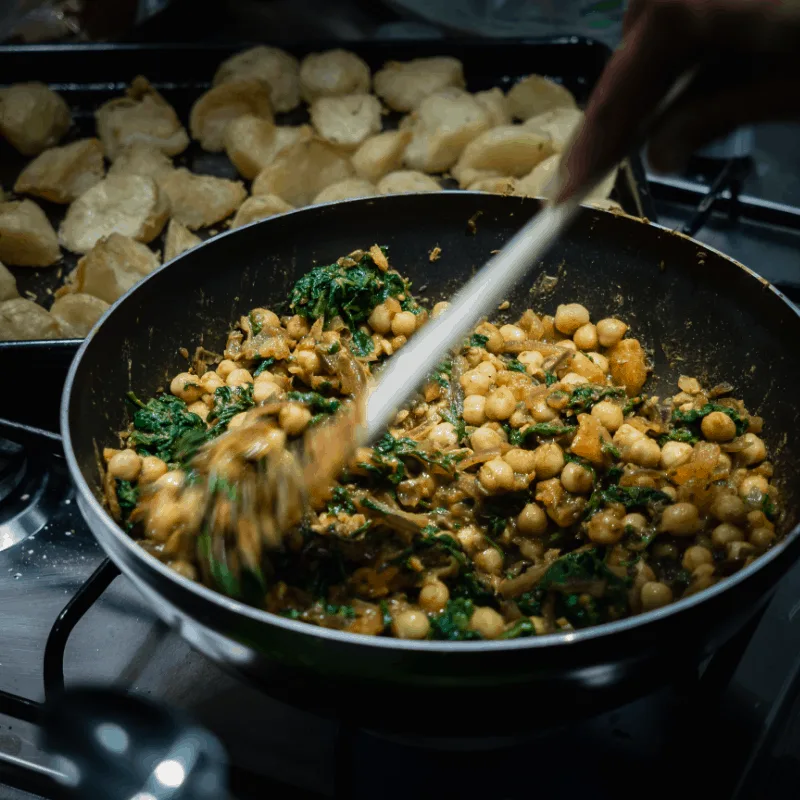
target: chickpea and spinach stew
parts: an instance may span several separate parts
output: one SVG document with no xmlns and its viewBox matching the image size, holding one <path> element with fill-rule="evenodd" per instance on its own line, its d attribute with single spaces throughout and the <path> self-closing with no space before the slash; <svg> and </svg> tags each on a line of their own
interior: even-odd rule
<svg viewBox="0 0 800 800">
<path fill-rule="evenodd" d="M 192 455 L 199 445 L 246 424 L 256 411 L 261 422 L 253 457 L 282 449 L 353 401 L 352 362 L 368 376 L 447 303 L 426 310 L 403 277 L 388 265 L 386 248 L 373 247 L 311 270 L 294 285 L 285 317 L 261 307 L 242 317 L 229 335 L 225 352 L 175 376 L 168 391 L 144 402 L 131 393 L 132 423 L 121 435 L 121 449 L 105 449 L 105 490 L 110 511 L 141 547 L 185 577 L 270 612 L 328 628 L 362 634 L 444 640 L 509 639 L 578 629 L 657 609 L 718 582 L 760 556 L 777 541 L 781 506 L 758 417 L 732 396 L 731 386 L 702 387 L 696 379 L 682 376 L 673 397 L 650 397 L 644 390 L 650 367 L 643 347 L 620 318 L 593 320 L 581 304 L 558 305 L 553 316 L 528 310 L 512 324 L 481 323 L 459 351 L 442 363 L 411 407 L 400 411 L 386 435 L 372 448 L 360 448 L 332 488 L 313 502 L 300 523 L 273 548 L 243 523 L 210 530 L 191 490 Z M 238 489 L 236 481 L 220 481 L 215 491 L 232 497 Z"/>
</svg>

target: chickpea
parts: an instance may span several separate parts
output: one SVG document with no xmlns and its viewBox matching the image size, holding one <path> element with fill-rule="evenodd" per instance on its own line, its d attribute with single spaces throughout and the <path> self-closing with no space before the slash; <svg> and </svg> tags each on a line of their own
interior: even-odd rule
<svg viewBox="0 0 800 800">
<path fill-rule="evenodd" d="M 511 416 L 516 406 L 516 401 L 514 396 L 509 388 L 503 386 L 492 391 L 487 397 L 485 407 L 485 411 L 486 415 L 489 420 L 501 421 L 506 420 Z"/>
<path fill-rule="evenodd" d="M 492 608 L 486 607 L 478 607 L 474 611 L 469 624 L 470 629 L 477 631 L 484 639 L 496 639 L 502 634 L 505 628 L 504 620 L 500 614 Z"/>
<path fill-rule="evenodd" d="M 692 454 L 693 450 L 691 444 L 674 441 L 667 441 L 664 445 L 661 451 L 661 467 L 666 470 L 674 468 L 688 461 Z"/>
<path fill-rule="evenodd" d="M 677 498 L 677 490 L 673 486 L 667 485 L 661 487 L 660 491 L 664 494 L 669 498 L 671 502 L 675 502 Z"/>
<path fill-rule="evenodd" d="M 409 311 L 401 311 L 392 318 L 391 327 L 392 333 L 397 336 L 404 336 L 409 337 L 416 331 L 417 319 L 416 315 Z"/>
<path fill-rule="evenodd" d="M 442 315 L 450 306 L 450 303 L 446 301 L 440 301 L 433 306 L 432 313 L 432 317 L 435 319 Z"/>
<path fill-rule="evenodd" d="M 518 429 L 531 422 L 531 419 L 527 411 L 522 408 L 516 408 L 509 419 L 509 424 L 514 428 Z"/>
<path fill-rule="evenodd" d="M 487 395 L 492 384 L 492 378 L 476 369 L 472 369 L 464 373 L 460 378 L 459 382 L 464 391 L 465 395 Z"/>
<path fill-rule="evenodd" d="M 613 438 L 613 442 L 615 446 L 622 450 L 627 450 L 637 441 L 643 438 L 644 434 L 639 430 L 628 423 L 624 423 L 615 433 Z"/>
<path fill-rule="evenodd" d="M 159 458 L 154 456 L 145 456 L 142 460 L 141 471 L 139 477 L 139 484 L 149 484 L 154 482 L 168 471 L 167 464 Z"/>
<path fill-rule="evenodd" d="M 592 351 L 596 349 L 598 345 L 598 338 L 596 326 L 590 323 L 587 323 L 576 330 L 573 336 L 573 340 L 579 349 L 585 351 Z"/>
<path fill-rule="evenodd" d="M 578 386 L 589 383 L 588 379 L 574 372 L 570 372 L 560 379 L 561 386 L 569 390 L 571 390 Z"/>
<path fill-rule="evenodd" d="M 428 635 L 430 628 L 430 624 L 428 618 L 422 610 L 409 609 L 399 613 L 393 620 L 392 626 L 395 634 L 398 638 L 416 640 L 424 639 Z"/>
<path fill-rule="evenodd" d="M 618 405 L 612 402 L 604 400 L 596 404 L 591 410 L 591 416 L 595 417 L 601 425 L 613 434 L 622 426 L 624 419 L 622 408 Z"/>
<path fill-rule="evenodd" d="M 755 547 L 749 542 L 740 542 L 738 541 L 727 544 L 727 557 L 732 560 L 736 560 L 745 559 L 752 555 L 755 551 Z"/>
<path fill-rule="evenodd" d="M 548 525 L 547 517 L 543 509 L 535 503 L 528 503 L 522 510 L 518 516 L 517 521 L 517 530 L 523 536 L 539 536 L 546 532 Z"/>
<path fill-rule="evenodd" d="M 388 334 L 391 329 L 392 322 L 391 315 L 388 308 L 384 303 L 379 303 L 372 311 L 367 321 L 371 328 L 378 333 L 382 335 Z"/>
<path fill-rule="evenodd" d="M 196 375 L 193 375 L 187 372 L 183 372 L 174 377 L 170 384 L 170 392 L 188 404 L 196 401 L 200 398 L 204 391 Z"/>
<path fill-rule="evenodd" d="M 532 474 L 535 470 L 535 454 L 531 451 L 519 448 L 514 448 L 506 452 L 503 458 L 510 465 L 515 473 L 526 474 Z"/>
<path fill-rule="evenodd" d="M 658 542 L 651 547 L 654 558 L 676 560 L 679 556 L 678 550 L 675 545 L 669 542 Z"/>
<path fill-rule="evenodd" d="M 745 537 L 743 531 L 734 525 L 727 523 L 722 523 L 714 528 L 711 535 L 712 542 L 715 547 L 725 547 L 730 543 L 736 541 L 744 541 Z"/>
<path fill-rule="evenodd" d="M 245 369 L 241 368 L 233 370 L 229 373 L 226 379 L 226 384 L 232 387 L 241 386 L 254 383 L 251 373 Z"/>
<path fill-rule="evenodd" d="M 773 529 L 766 527 L 758 527 L 751 531 L 749 538 L 750 543 L 756 547 L 761 549 L 765 549 L 769 547 L 775 539 L 776 535 Z"/>
<path fill-rule="evenodd" d="M 682 566 L 691 573 L 699 566 L 703 564 L 713 564 L 713 554 L 709 549 L 703 546 L 690 546 L 684 553 L 682 561 Z"/>
<path fill-rule="evenodd" d="M 294 359 L 298 366 L 302 368 L 305 373 L 312 375 L 320 371 L 321 364 L 320 357 L 312 350 L 295 351 Z"/>
<path fill-rule="evenodd" d="M 477 372 L 487 376 L 492 380 L 495 379 L 498 371 L 495 365 L 489 359 L 478 364 L 475 368 Z"/>
<path fill-rule="evenodd" d="M 739 486 L 739 496 L 746 501 L 757 502 L 761 499 L 759 498 L 766 493 L 769 487 L 767 479 L 760 475 L 752 475 L 752 474 L 743 479 Z"/>
<path fill-rule="evenodd" d="M 637 513 L 631 513 L 624 516 L 622 520 L 623 527 L 624 529 L 629 527 L 634 529 L 639 534 L 643 533 L 648 523 L 648 522 L 644 515 Z"/>
<path fill-rule="evenodd" d="M 487 397 L 479 395 L 467 395 L 464 400 L 463 411 L 462 416 L 465 422 L 470 425 L 481 425 L 486 421 L 485 406 Z"/>
<path fill-rule="evenodd" d="M 174 561 L 169 563 L 170 568 L 183 577 L 193 581 L 197 581 L 197 572 L 194 566 L 185 561 Z"/>
<path fill-rule="evenodd" d="M 732 440 L 736 435 L 736 426 L 732 419 L 725 412 L 715 411 L 702 418 L 701 429 L 703 434 L 709 441 L 718 442 L 726 442 Z"/>
<path fill-rule="evenodd" d="M 146 522 L 146 527 L 148 535 L 159 543 L 165 543 L 172 531 L 182 522 L 182 513 L 180 505 L 167 495 L 160 495 L 153 500 Z"/>
<path fill-rule="evenodd" d="M 542 368 L 544 361 L 543 355 L 537 351 L 523 351 L 522 353 L 518 354 L 517 359 L 525 366 L 528 373 L 532 375 Z"/>
<path fill-rule="evenodd" d="M 590 316 L 589 312 L 583 305 L 575 303 L 558 305 L 555 316 L 554 323 L 556 329 L 560 332 L 568 336 L 572 336 L 578 329 L 590 322 Z"/>
<path fill-rule="evenodd" d="M 237 365 L 234 361 L 227 359 L 223 359 L 216 368 L 216 373 L 222 381 L 226 381 L 229 374 L 239 367 Z"/>
<path fill-rule="evenodd" d="M 584 494 L 590 492 L 593 486 L 593 477 L 590 471 L 580 464 L 573 462 L 568 462 L 564 467 L 560 475 L 560 479 L 565 489 L 571 493 L 580 494 Z"/>
<path fill-rule="evenodd" d="M 480 453 L 499 449 L 504 442 L 504 440 L 500 433 L 489 427 L 483 426 L 474 431 L 470 436 L 470 443 L 472 448 L 476 453 Z"/>
<path fill-rule="evenodd" d="M 187 405 L 187 411 L 195 414 L 205 421 L 210 411 L 208 405 L 202 401 L 198 401 Z"/>
<path fill-rule="evenodd" d="M 523 341 L 527 338 L 527 334 L 519 326 L 507 324 L 500 327 L 499 331 L 505 343 L 514 343 Z"/>
<path fill-rule="evenodd" d="M 280 393 L 280 389 L 276 383 L 267 380 L 261 381 L 257 380 L 254 386 L 253 393 L 253 398 L 256 404 L 262 404 L 273 398 L 276 399 Z"/>
<path fill-rule="evenodd" d="M 596 325 L 599 343 L 603 347 L 610 348 L 617 344 L 623 337 L 628 328 L 626 324 L 620 320 L 615 318 L 607 318 L 600 321 Z"/>
<path fill-rule="evenodd" d="M 640 591 L 640 596 L 643 610 L 646 611 L 657 609 L 669 604 L 673 599 L 673 593 L 669 586 L 661 582 L 655 581 L 648 581 L 642 587 Z"/>
<path fill-rule="evenodd" d="M 307 321 L 303 317 L 296 315 L 287 320 L 285 327 L 288 335 L 291 339 L 300 340 L 309 333 L 310 328 Z"/>
<path fill-rule="evenodd" d="M 405 345 L 407 341 L 407 337 L 403 335 L 396 335 L 398 336 L 393 336 L 389 343 L 391 350 L 395 352 Z"/>
<path fill-rule="evenodd" d="M 577 353 L 577 347 L 574 342 L 570 339 L 565 339 L 558 342 L 558 346 L 563 350 L 570 350 Z"/>
<path fill-rule="evenodd" d="M 742 463 L 748 466 L 758 464 L 766 458 L 766 446 L 761 438 L 752 433 L 746 433 L 743 437 L 745 447 L 740 451 L 739 456 Z"/>
<path fill-rule="evenodd" d="M 498 328 L 490 323 L 483 323 L 475 329 L 475 333 L 487 337 L 485 348 L 488 352 L 496 354 L 502 353 L 504 348 L 504 340 Z"/>
<path fill-rule="evenodd" d="M 530 403 L 529 408 L 531 415 L 536 422 L 548 422 L 558 418 L 558 412 L 547 404 L 545 395 L 539 395 Z"/>
<path fill-rule="evenodd" d="M 182 487 L 185 481 L 185 473 L 181 470 L 173 470 L 165 473 L 155 481 L 155 487 L 159 492 L 163 491 L 166 495 L 175 495 Z"/>
<path fill-rule="evenodd" d="M 483 533 L 474 525 L 467 525 L 458 530 L 455 537 L 467 553 L 473 553 L 482 548 L 485 541 Z"/>
<path fill-rule="evenodd" d="M 534 452 L 535 460 L 535 471 L 539 480 L 546 480 L 558 476 L 564 467 L 565 461 L 562 448 L 557 444 L 553 442 L 541 444 Z"/>
<path fill-rule="evenodd" d="M 501 573 L 504 561 L 503 556 L 498 550 L 493 547 L 489 547 L 476 554 L 473 560 L 477 567 L 488 574 L 497 575 Z"/>
<path fill-rule="evenodd" d="M 718 473 L 730 473 L 732 466 L 732 461 L 730 457 L 725 453 L 720 453 L 719 457 L 718 457 L 715 471 Z"/>
<path fill-rule="evenodd" d="M 598 352 L 587 352 L 586 354 L 587 358 L 591 361 L 605 373 L 609 373 L 609 362 L 607 358 Z"/>
<path fill-rule="evenodd" d="M 630 446 L 627 457 L 629 461 L 641 467 L 653 469 L 659 465 L 661 458 L 661 449 L 656 441 L 647 437 L 642 437 Z"/>
<path fill-rule="evenodd" d="M 451 423 L 443 422 L 435 426 L 429 434 L 428 438 L 436 449 L 443 450 L 453 447 L 458 444 L 458 437 L 456 433 L 455 428 Z"/>
<path fill-rule="evenodd" d="M 488 493 L 493 494 L 509 491 L 514 488 L 514 472 L 511 466 L 501 458 L 495 458 L 484 463 L 481 467 L 478 474 L 478 479 L 481 484 Z"/>
<path fill-rule="evenodd" d="M 680 502 L 669 506 L 663 510 L 660 529 L 665 532 L 670 533 L 676 536 L 685 536 L 693 534 L 698 530 L 700 523 L 698 509 L 694 504 L 686 502 Z"/>
<path fill-rule="evenodd" d="M 281 408 L 279 415 L 279 423 L 282 429 L 289 435 L 295 436 L 301 434 L 306 428 L 311 419 L 311 412 L 302 405 L 294 403 L 289 403 Z"/>
<path fill-rule="evenodd" d="M 624 528 L 622 521 L 616 513 L 610 510 L 603 510 L 593 515 L 590 519 L 587 525 L 587 533 L 590 539 L 597 544 L 610 545 L 616 544 L 622 537 L 624 532 Z"/>
<path fill-rule="evenodd" d="M 449 591 L 447 586 L 443 583 L 439 581 L 434 581 L 423 586 L 419 595 L 419 604 L 427 613 L 436 613 L 442 611 L 446 605 L 449 599 Z"/>
<path fill-rule="evenodd" d="M 224 379 L 214 371 L 208 371 L 198 380 L 205 393 L 212 394 L 219 388 L 225 385 Z"/>
<path fill-rule="evenodd" d="M 108 462 L 108 471 L 114 478 L 119 480 L 134 481 L 139 476 L 142 466 L 142 460 L 133 449 L 126 449 L 115 454 Z"/>
<path fill-rule="evenodd" d="M 744 502 L 737 496 L 733 494 L 717 494 L 711 505 L 711 512 L 713 516 L 721 522 L 734 523 L 741 522 L 745 519 L 747 512 L 747 508 Z"/>
</svg>

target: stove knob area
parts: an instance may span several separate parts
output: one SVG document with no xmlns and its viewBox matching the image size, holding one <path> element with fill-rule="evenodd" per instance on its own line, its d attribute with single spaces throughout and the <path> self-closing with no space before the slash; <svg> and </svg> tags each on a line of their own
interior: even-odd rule
<svg viewBox="0 0 800 800">
<path fill-rule="evenodd" d="M 185 714 L 156 704 L 142 697 L 111 689 L 80 688 L 67 690 L 58 699 L 47 702 L 42 728 L 43 748 L 51 757 L 50 767 L 57 772 L 65 789 L 77 798 L 102 798 L 106 800 L 218 800 L 226 795 L 227 779 L 227 758 L 222 745 L 212 734 L 194 724 Z"/>
</svg>

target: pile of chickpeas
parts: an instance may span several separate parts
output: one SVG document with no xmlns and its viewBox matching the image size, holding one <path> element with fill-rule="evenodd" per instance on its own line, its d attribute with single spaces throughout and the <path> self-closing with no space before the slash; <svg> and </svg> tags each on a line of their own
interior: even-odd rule
<svg viewBox="0 0 800 800">
<path fill-rule="evenodd" d="M 329 509 L 324 503 L 312 509 L 307 525 L 327 551 L 340 548 L 347 575 L 323 600 L 351 606 L 353 614 L 334 614 L 300 585 L 288 585 L 277 574 L 262 602 L 265 609 L 316 624 L 357 633 L 424 639 L 434 635 L 436 616 L 446 612 L 466 568 L 496 600 L 474 606 L 469 629 L 485 639 L 501 638 L 525 617 L 516 600 L 533 591 L 554 562 L 577 548 L 594 548 L 610 571 L 628 582 L 627 616 L 655 609 L 711 586 L 764 552 L 776 542 L 779 500 L 758 419 L 723 391 L 717 394 L 684 375 L 674 397 L 648 397 L 643 391 L 650 369 L 645 351 L 620 318 L 593 320 L 583 304 L 561 304 L 552 316 L 528 310 L 512 324 L 480 323 L 472 340 L 453 359 L 449 385 L 432 379 L 412 405 L 399 413 L 390 431 L 396 437 L 410 437 L 433 456 L 453 455 L 453 470 L 436 469 L 427 461 L 408 459 L 401 482 L 376 486 L 370 467 L 380 462 L 370 448 L 359 449 L 340 484 L 354 501 L 355 513 Z M 269 408 L 271 416 L 259 416 L 266 449 L 278 450 L 306 431 L 313 414 L 304 404 L 282 400 L 288 391 L 322 391 L 345 398 L 328 355 L 336 344 L 347 346 L 349 330 L 257 309 L 253 313 L 289 344 L 288 356 L 254 378 L 255 362 L 244 355 L 252 333 L 243 317 L 221 362 L 199 375 L 186 371 L 173 378 L 169 390 L 205 421 L 218 387 L 252 384 L 256 408 Z M 109 481 L 128 480 L 142 487 L 168 488 L 174 501 L 168 511 L 149 517 L 135 534 L 144 548 L 188 578 L 204 581 L 195 543 L 199 521 L 183 471 L 129 449 L 105 450 Z M 374 353 L 361 361 L 365 370 L 400 349 L 429 316 L 402 310 L 400 298 L 390 298 L 374 308 L 362 330 L 373 338 Z M 739 436 L 730 414 L 717 410 L 701 418 L 695 444 L 669 439 L 674 424 L 665 421 L 673 411 L 700 410 L 711 401 L 748 420 L 748 431 Z M 588 507 L 614 467 L 619 488 L 654 489 L 661 501 L 628 507 L 615 501 Z M 438 547 L 421 548 L 398 566 L 398 555 L 414 544 L 413 526 L 449 535 L 462 551 L 467 567 Z M 556 615 L 553 589 L 530 622 L 538 635 L 573 629 L 570 620 Z M 313 570 L 313 547 L 298 534 L 285 538 L 285 556 Z M 572 391 L 587 385 L 613 392 L 578 413 L 569 406 Z M 503 532 L 489 540 L 485 526 L 486 509 L 510 502 Z M 377 513 L 364 499 L 375 496 L 394 513 Z M 527 428 L 545 423 L 557 432 L 524 435 Z M 253 411 L 232 418 L 229 428 L 247 425 Z M 461 433 L 448 414 L 456 407 L 464 424 Z M 437 317 L 448 305 L 437 303 L 430 316 Z"/>
</svg>

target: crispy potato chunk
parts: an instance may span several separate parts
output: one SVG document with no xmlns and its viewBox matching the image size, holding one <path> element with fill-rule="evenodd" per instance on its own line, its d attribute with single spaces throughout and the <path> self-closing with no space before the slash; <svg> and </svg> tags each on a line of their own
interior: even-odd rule
<svg viewBox="0 0 800 800">
<path fill-rule="evenodd" d="M 493 127 L 510 124 L 511 118 L 506 98 L 502 90 L 497 87 L 495 87 L 490 90 L 476 93 L 473 95 L 475 99 L 487 112 Z"/>
<path fill-rule="evenodd" d="M 113 233 L 101 240 L 83 257 L 79 260 L 76 270 L 69 276 L 68 283 L 57 293 L 58 297 L 71 293 L 82 293 L 89 294 L 108 303 L 113 303 L 140 280 L 159 265 L 158 257 L 149 248 L 129 237 L 117 233 Z"/>
<path fill-rule="evenodd" d="M 412 139 L 406 149 L 404 159 L 407 167 L 427 172 L 442 172 L 455 164 L 466 145 L 490 127 L 490 118 L 486 111 L 469 93 L 457 88 L 448 88 L 431 95 L 422 101 L 413 116 Z"/>
<path fill-rule="evenodd" d="M 65 332 L 60 322 L 45 309 L 30 300 L 22 298 L 16 298 L 0 302 L 0 341 L 55 339 L 61 337 Z"/>
<path fill-rule="evenodd" d="M 312 124 L 321 138 L 346 150 L 354 150 L 370 136 L 381 130 L 381 103 L 371 94 L 352 94 L 334 97 L 322 97 L 313 101 L 310 108 L 310 115 Z"/>
<path fill-rule="evenodd" d="M 522 79 L 509 90 L 507 97 L 508 106 L 512 116 L 523 121 L 556 108 L 578 108 L 575 99 L 571 92 L 561 85 L 539 75 L 530 75 Z"/>
<path fill-rule="evenodd" d="M 70 206 L 59 230 L 59 238 L 62 246 L 73 252 L 86 254 L 101 239 L 113 233 L 118 233 L 143 242 L 150 242 L 161 232 L 169 215 L 169 206 L 164 194 L 153 180 L 144 176 L 123 174 L 108 177 L 87 191 Z"/>
<path fill-rule="evenodd" d="M 603 444 L 611 442 L 611 438 L 608 432 L 602 426 L 595 416 L 583 413 L 578 415 L 578 429 L 569 450 L 576 455 L 589 461 L 594 465 L 601 466 L 604 461 Z"/>
<path fill-rule="evenodd" d="M 234 217 L 231 227 L 237 228 L 255 221 L 293 210 L 294 207 L 277 196 L 270 194 L 252 196 L 245 200 Z"/>
<path fill-rule="evenodd" d="M 192 137 L 200 142 L 204 150 L 211 152 L 221 152 L 224 148 L 224 137 L 225 129 L 230 122 L 246 114 L 272 121 L 273 117 L 269 96 L 269 86 L 264 82 L 254 78 L 246 78 L 227 81 L 214 87 L 200 97 L 194 104 L 190 113 L 190 129 Z"/>
<path fill-rule="evenodd" d="M 14 186 L 16 192 L 34 195 L 56 203 L 66 204 L 71 202 L 102 179 L 104 175 L 104 166 L 102 146 L 97 138 L 87 138 L 64 146 L 47 149 L 27 165 L 20 174 Z"/>
<path fill-rule="evenodd" d="M 369 92 L 371 81 L 371 74 L 368 66 L 360 57 L 349 51 L 341 49 L 335 49 L 323 52 L 310 54 L 304 58 L 300 66 L 300 83 L 301 93 L 306 102 L 311 102 L 317 98 Z"/>
<path fill-rule="evenodd" d="M 322 190 L 313 200 L 313 204 L 339 201 L 344 199 L 373 196 L 377 194 L 375 186 L 369 182 L 358 178 L 350 178 L 345 180 L 331 185 Z"/>
<path fill-rule="evenodd" d="M 136 142 L 121 149 L 115 160 L 109 168 L 108 175 L 134 174 L 151 178 L 155 180 L 169 173 L 174 169 L 172 161 L 169 156 L 153 145 L 142 142 Z"/>
<path fill-rule="evenodd" d="M 392 109 L 398 111 L 410 111 L 418 107 L 423 100 L 433 94 L 449 87 L 463 88 L 465 84 L 462 64 L 458 59 L 450 57 L 417 58 L 407 62 L 389 61 L 374 75 L 374 91 Z"/>
<path fill-rule="evenodd" d="M 61 258 L 58 240 L 54 230 L 41 208 L 33 202 L 27 200 L 0 203 L 0 260 L 12 266 L 41 267 L 52 265 Z"/>
<path fill-rule="evenodd" d="M 108 303 L 94 296 L 83 293 L 70 293 L 56 299 L 51 308 L 51 315 L 61 322 L 63 327 L 77 338 L 84 338 L 109 307 Z"/>
<path fill-rule="evenodd" d="M 18 83 L 4 89 L 0 89 L 0 133 L 23 155 L 36 155 L 48 148 L 55 146 L 69 128 L 71 121 L 69 109 L 65 101 L 42 82 Z"/>
<path fill-rule="evenodd" d="M 560 107 L 532 117 L 523 123 L 525 128 L 541 134 L 550 138 L 555 152 L 564 152 L 574 133 L 583 120 L 583 112 L 576 108 Z"/>
<path fill-rule="evenodd" d="M 170 219 L 166 230 L 164 248 L 164 263 L 168 262 L 177 256 L 201 243 L 202 240 L 181 223 L 174 219 Z"/>
<path fill-rule="evenodd" d="M 230 216 L 242 203 L 248 194 L 241 182 L 205 175 L 197 175 L 184 168 L 180 168 L 173 171 L 161 179 L 159 184 L 169 200 L 172 218 L 193 230 L 209 226 Z"/>
<path fill-rule="evenodd" d="M 291 111 L 300 104 L 300 87 L 299 62 L 294 56 L 279 48 L 260 45 L 238 53 L 223 62 L 218 68 L 213 80 L 215 86 L 228 81 L 249 78 L 259 79 L 268 85 L 272 108 L 279 113 Z"/>
<path fill-rule="evenodd" d="M 508 125 L 494 128 L 483 133 L 467 144 L 452 172 L 462 188 L 482 178 L 510 175 L 514 177 L 521 177 L 554 152 L 550 139 L 538 133 L 527 130 L 522 125 Z"/>
<path fill-rule="evenodd" d="M 512 195 L 516 193 L 517 179 L 510 176 L 499 176 L 501 177 L 484 178 L 476 181 L 470 184 L 465 188 L 469 191 L 478 191 L 499 194 Z"/>
<path fill-rule="evenodd" d="M 390 172 L 401 168 L 405 149 L 411 138 L 411 133 L 408 129 L 403 131 L 388 131 L 380 133 L 365 140 L 352 156 L 352 162 L 358 177 L 374 183 Z"/>
<path fill-rule="evenodd" d="M 106 156 L 114 161 L 123 148 L 137 142 L 148 144 L 171 156 L 179 155 L 189 144 L 188 136 L 172 106 L 157 92 L 143 76 L 136 76 L 124 97 L 116 98 L 102 105 L 95 113 L 98 135 L 103 144 Z"/>
<path fill-rule="evenodd" d="M 274 161 L 279 154 L 295 143 L 310 140 L 314 132 L 309 125 L 291 126 L 276 126 L 272 121 L 247 114 L 229 122 L 224 134 L 224 144 L 227 155 L 241 175 L 248 180 L 255 178 L 258 173 Z"/>
<path fill-rule="evenodd" d="M 389 173 L 380 180 L 377 186 L 378 194 L 398 194 L 441 191 L 441 186 L 435 179 L 421 172 L 413 170 L 400 170 Z"/>
<path fill-rule="evenodd" d="M 16 280 L 11 272 L 0 262 L 0 301 L 12 299 L 20 295 L 17 289 Z"/>
<path fill-rule="evenodd" d="M 637 339 L 623 339 L 608 351 L 609 367 L 612 378 L 616 384 L 624 387 L 628 396 L 636 396 L 641 390 L 647 378 L 647 369 L 644 351 Z"/>
<path fill-rule="evenodd" d="M 312 139 L 305 142 L 299 142 L 284 151 L 255 178 L 252 187 L 252 195 L 273 194 L 297 207 L 308 205 L 322 189 L 352 176 L 353 170 L 350 160 L 337 148 L 319 139 Z"/>
<path fill-rule="evenodd" d="M 560 163 L 561 155 L 555 154 L 548 157 L 535 166 L 529 173 L 517 182 L 516 191 L 515 193 L 522 196 L 537 197 L 544 197 L 548 187 L 557 174 Z"/>
</svg>

